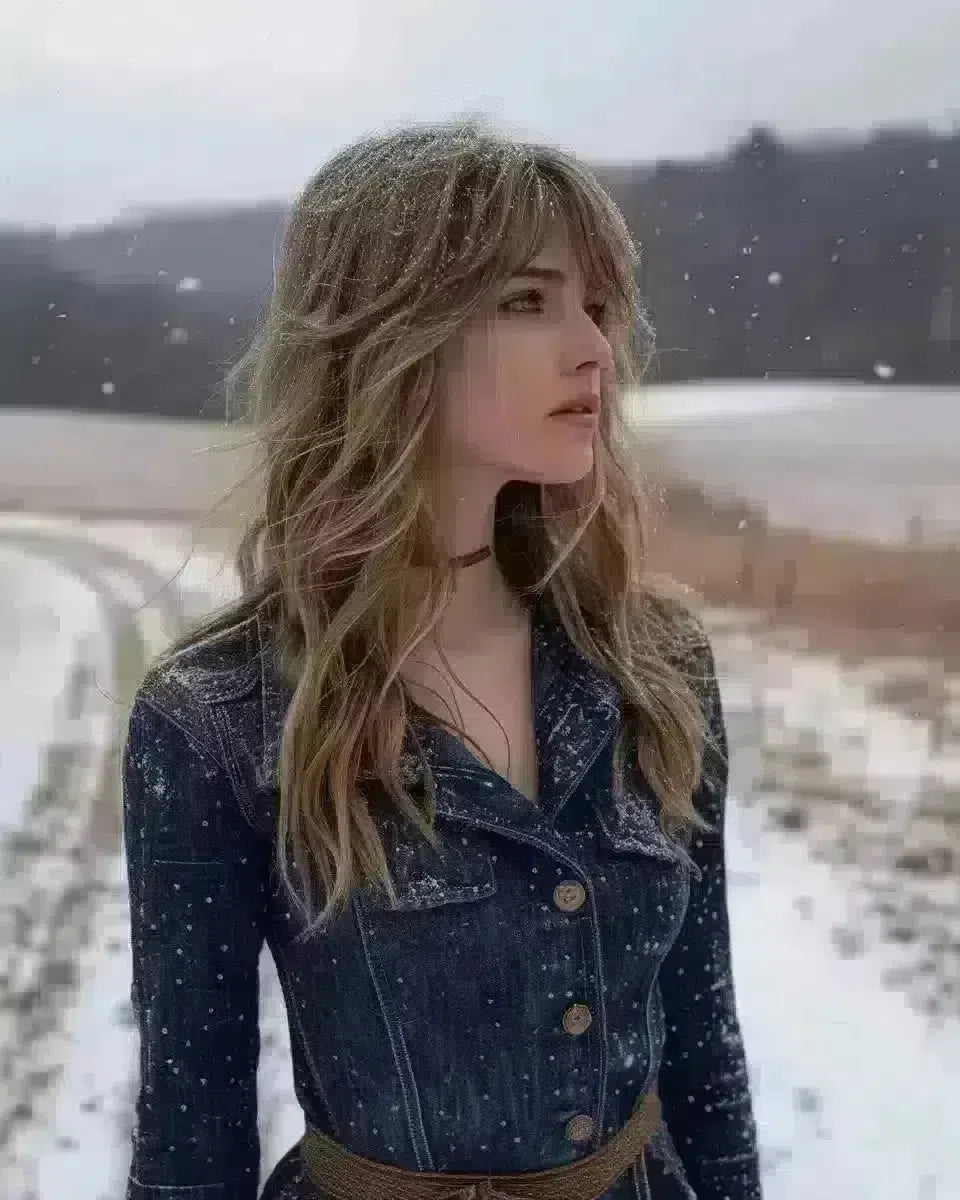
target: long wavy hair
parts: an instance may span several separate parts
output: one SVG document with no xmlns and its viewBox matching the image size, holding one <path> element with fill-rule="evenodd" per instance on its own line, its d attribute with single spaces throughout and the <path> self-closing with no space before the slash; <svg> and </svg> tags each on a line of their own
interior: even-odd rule
<svg viewBox="0 0 960 1200">
<path fill-rule="evenodd" d="M 437 432 L 443 395 L 441 352 L 486 301 L 539 252 L 557 213 L 566 221 L 587 279 L 608 297 L 600 325 L 614 352 L 615 379 L 608 381 L 591 473 L 575 484 L 507 483 L 496 500 L 494 552 L 507 585 L 527 603 L 546 597 L 576 648 L 614 676 L 623 689 L 624 717 L 616 753 L 618 780 L 628 753 L 660 800 L 664 823 L 678 830 L 704 826 L 693 804 L 708 723 L 701 697 L 686 668 L 698 623 L 643 571 L 648 489 L 619 410 L 652 361 L 654 332 L 638 295 L 635 273 L 640 255 L 619 209 L 586 165 L 558 148 L 516 141 L 472 120 L 400 128 L 364 138 L 337 153 L 308 180 L 288 212 L 272 293 L 249 347 L 225 377 L 228 403 L 238 402 L 256 437 L 261 488 L 237 557 L 241 596 L 170 645 L 161 662 L 260 616 L 292 692 L 280 744 L 277 856 L 280 873 L 311 930 L 343 907 L 358 884 L 394 891 L 368 785 L 436 845 L 432 807 L 407 789 L 400 763 L 412 702 L 400 676 L 405 660 L 438 621 L 455 587 L 429 481 L 443 476 L 444 448 Z M 412 612 L 406 605 L 413 566 L 427 579 Z"/>
</svg>

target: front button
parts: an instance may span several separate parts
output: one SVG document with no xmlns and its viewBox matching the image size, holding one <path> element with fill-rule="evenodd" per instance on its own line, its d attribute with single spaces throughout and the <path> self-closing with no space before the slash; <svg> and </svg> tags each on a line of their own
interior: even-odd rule
<svg viewBox="0 0 960 1200">
<path fill-rule="evenodd" d="M 588 1115 L 582 1114 L 574 1117 L 569 1121 L 566 1127 L 566 1137 L 571 1141 L 578 1144 L 587 1142 L 592 1138 L 596 1122 Z"/>
<path fill-rule="evenodd" d="M 583 1004 L 574 1004 L 565 1011 L 562 1021 L 565 1031 L 573 1036 L 577 1036 L 585 1032 L 590 1026 L 592 1022 L 592 1016 L 590 1010 Z"/>
<path fill-rule="evenodd" d="M 554 888 L 554 901 L 557 908 L 564 912 L 574 912 L 580 909 L 584 903 L 586 896 L 585 888 L 577 881 L 563 881 Z"/>
</svg>

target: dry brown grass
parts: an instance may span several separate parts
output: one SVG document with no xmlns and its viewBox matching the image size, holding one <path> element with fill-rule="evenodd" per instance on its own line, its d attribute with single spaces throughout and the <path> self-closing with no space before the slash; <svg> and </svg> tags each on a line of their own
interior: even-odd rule
<svg viewBox="0 0 960 1200">
<path fill-rule="evenodd" d="M 743 504 L 715 504 L 692 484 L 666 483 L 664 508 L 651 542 L 650 567 L 696 589 L 713 606 L 751 606 L 768 612 L 772 619 L 806 629 L 812 646 L 859 660 L 876 654 L 929 657 L 950 670 L 960 669 L 960 548 L 884 545 L 816 535 L 806 531 L 768 528 L 762 513 Z"/>
</svg>

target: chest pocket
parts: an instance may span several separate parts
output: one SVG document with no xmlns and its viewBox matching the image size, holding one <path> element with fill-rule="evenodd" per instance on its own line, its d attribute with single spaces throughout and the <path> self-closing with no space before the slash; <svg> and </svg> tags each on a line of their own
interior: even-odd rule
<svg viewBox="0 0 960 1200">
<path fill-rule="evenodd" d="M 608 792 L 595 807 L 600 834 L 597 840 L 597 888 L 607 907 L 611 939 L 634 948 L 628 959 L 639 969 L 656 971 L 675 943 L 687 915 L 693 890 L 693 880 L 701 878 L 701 870 L 681 844 L 670 837 L 661 827 L 657 802 L 651 791 L 627 783 L 615 798 Z M 648 1008 L 648 1031 L 654 1048 L 663 1044 L 662 1014 L 656 1004 Z M 625 970 L 615 984 L 613 1000 L 625 998 L 625 991 L 638 985 L 639 975 Z"/>
<path fill-rule="evenodd" d="M 395 904 L 382 892 L 371 893 L 368 903 L 375 909 L 391 911 L 417 911 L 482 900 L 491 897 L 497 890 L 492 858 L 485 848 L 448 831 L 438 831 L 439 844 L 436 850 L 415 830 L 401 830 L 396 821 L 385 822 L 380 830 L 396 893 Z"/>
</svg>

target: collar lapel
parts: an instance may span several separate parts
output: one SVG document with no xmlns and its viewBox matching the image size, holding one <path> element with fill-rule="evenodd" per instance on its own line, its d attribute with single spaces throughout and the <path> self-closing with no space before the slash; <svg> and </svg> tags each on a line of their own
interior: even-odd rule
<svg viewBox="0 0 960 1200">
<path fill-rule="evenodd" d="M 533 806 L 500 775 L 485 767 L 458 738 L 441 729 L 414 721 L 407 731 L 401 767 L 407 786 L 422 787 L 425 766 L 429 766 L 436 782 L 437 814 L 463 824 L 497 830 L 508 837 L 513 829 L 525 841 L 532 835 L 549 842 L 556 839 L 551 824 L 602 751 L 612 760 L 609 744 L 619 725 L 621 697 L 617 681 L 575 649 L 553 611 L 541 600 L 533 609 L 531 658 L 535 732 L 540 773 L 539 806 Z M 265 654 L 261 674 L 262 751 L 259 784 L 269 788 L 275 784 L 280 735 L 291 692 L 280 676 L 278 664 L 270 654 Z M 612 791 L 612 779 L 598 790 L 598 799 Z M 267 651 L 268 643 L 261 629 L 261 647 Z"/>
<path fill-rule="evenodd" d="M 437 782 L 437 814 L 463 823 L 495 828 L 508 836 L 511 828 L 546 831 L 617 729 L 620 711 L 620 690 L 614 679 L 574 648 L 560 622 L 541 604 L 534 608 L 532 630 L 532 667 L 535 734 L 540 773 L 538 807 L 534 807 L 501 776 L 484 765 L 459 739 L 440 728 L 419 723 L 409 740 L 404 765 L 411 783 L 422 781 L 422 764 L 428 764 Z M 418 763 L 418 746 L 423 758 Z"/>
<path fill-rule="evenodd" d="M 540 807 L 551 822 L 575 790 L 618 727 L 621 705 L 620 689 L 613 677 L 576 650 L 559 620 L 538 607 L 534 614 L 533 653 L 536 740 L 540 770 Z"/>
</svg>

